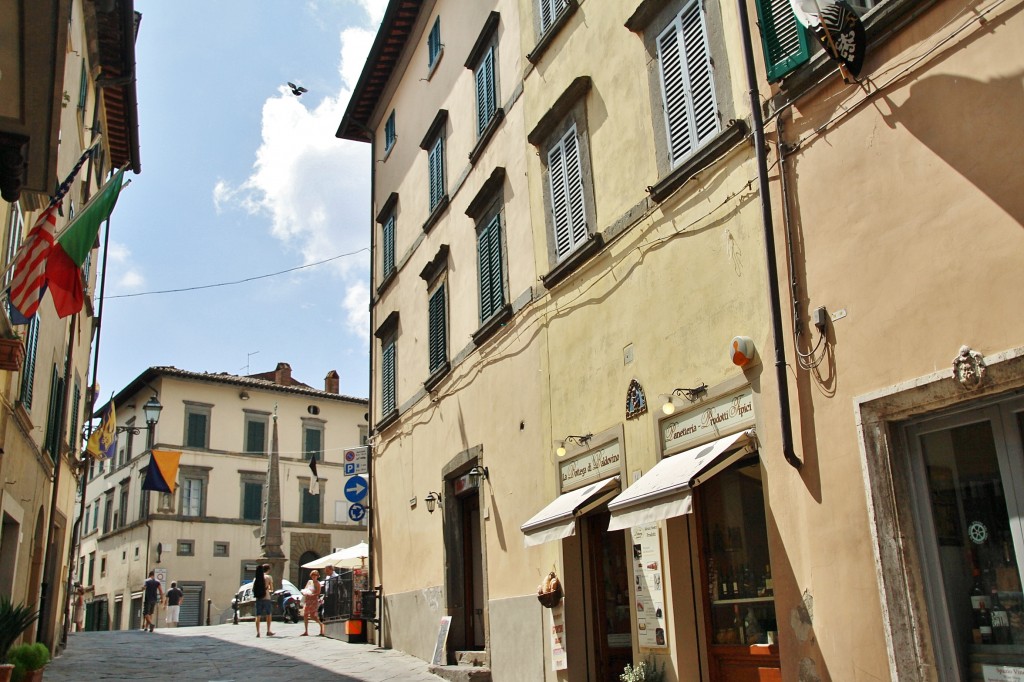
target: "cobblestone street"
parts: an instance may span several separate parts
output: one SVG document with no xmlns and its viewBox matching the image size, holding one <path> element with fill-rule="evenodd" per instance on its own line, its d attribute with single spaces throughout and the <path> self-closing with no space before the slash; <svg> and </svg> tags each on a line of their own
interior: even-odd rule
<svg viewBox="0 0 1024 682">
<path fill-rule="evenodd" d="M 140 631 L 84 632 L 70 635 L 67 649 L 45 669 L 46 682 L 81 682 L 89 680 L 181 680 L 213 682 L 281 682 L 300 681 L 383 682 L 388 681 L 435 682 L 440 679 L 427 671 L 428 664 L 412 656 L 366 644 L 352 644 L 325 637 L 312 636 L 317 627 L 310 626 L 311 637 L 302 637 L 302 624 L 274 623 L 275 636 L 256 638 L 253 623 L 159 630 L 152 634 Z"/>
</svg>

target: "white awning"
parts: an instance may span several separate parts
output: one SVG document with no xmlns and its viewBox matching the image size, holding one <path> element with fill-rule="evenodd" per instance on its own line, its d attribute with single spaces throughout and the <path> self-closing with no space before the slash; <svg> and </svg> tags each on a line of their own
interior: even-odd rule
<svg viewBox="0 0 1024 682">
<path fill-rule="evenodd" d="M 623 492 L 607 504 L 612 517 L 607 530 L 618 530 L 655 522 L 668 518 L 690 513 L 692 509 L 691 490 L 701 482 L 752 452 L 754 448 L 754 432 L 750 430 L 733 434 L 663 459 Z"/>
<path fill-rule="evenodd" d="M 619 476 L 617 475 L 562 494 L 521 526 L 521 530 L 524 534 L 524 545 L 529 547 L 575 535 L 575 523 L 576 517 L 605 502 L 620 490 Z"/>
<path fill-rule="evenodd" d="M 358 568 L 363 566 L 363 561 L 368 555 L 368 544 L 365 542 L 361 542 L 356 545 L 339 550 L 302 565 L 301 568 L 312 569 L 322 569 L 329 565 L 336 567 L 349 568 Z"/>
</svg>

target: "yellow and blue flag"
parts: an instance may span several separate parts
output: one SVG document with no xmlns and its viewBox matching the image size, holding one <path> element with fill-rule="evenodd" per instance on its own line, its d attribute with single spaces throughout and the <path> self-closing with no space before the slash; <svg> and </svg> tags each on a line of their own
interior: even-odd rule
<svg viewBox="0 0 1024 682">
<path fill-rule="evenodd" d="M 181 452 L 153 450 L 151 454 L 151 459 L 142 488 L 144 490 L 149 490 L 174 494 L 176 487 L 176 480 Z"/>
<path fill-rule="evenodd" d="M 90 435 L 86 450 L 94 459 L 111 459 L 115 456 L 117 436 L 116 431 L 116 415 L 113 400 L 111 400 L 102 418 L 98 429 Z"/>
</svg>

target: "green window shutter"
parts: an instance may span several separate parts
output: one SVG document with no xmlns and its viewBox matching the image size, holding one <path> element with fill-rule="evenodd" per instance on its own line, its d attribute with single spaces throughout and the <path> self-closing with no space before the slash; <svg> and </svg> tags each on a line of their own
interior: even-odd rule
<svg viewBox="0 0 1024 682">
<path fill-rule="evenodd" d="M 320 523 L 320 496 L 310 494 L 308 488 L 302 487 L 302 514 L 301 523 Z"/>
<path fill-rule="evenodd" d="M 395 268 L 395 216 L 392 214 L 386 221 L 383 228 L 383 274 L 385 277 L 391 274 Z"/>
<path fill-rule="evenodd" d="M 503 276 L 501 242 L 501 233 L 500 214 L 496 214 L 485 227 L 480 230 L 478 238 L 478 259 L 480 284 L 480 323 L 485 322 L 498 312 L 504 304 Z"/>
<path fill-rule="evenodd" d="M 250 419 L 246 425 L 246 444 L 245 451 L 252 453 L 264 453 L 266 449 L 266 423 L 257 419 Z"/>
<path fill-rule="evenodd" d="M 381 378 L 382 393 L 381 397 L 382 409 L 382 415 L 387 415 L 396 409 L 396 346 L 393 340 L 383 346 L 381 360 Z"/>
<path fill-rule="evenodd" d="M 588 236 L 584 201 L 583 184 L 577 136 L 577 129 L 574 124 L 569 131 L 549 150 L 548 159 L 552 219 L 556 252 L 558 261 L 562 260 L 586 241 Z"/>
<path fill-rule="evenodd" d="M 440 53 L 441 49 L 440 26 L 440 18 L 437 17 L 428 37 L 428 68 L 432 67 Z"/>
<path fill-rule="evenodd" d="M 756 0 L 757 11 L 762 37 L 762 44 L 765 56 L 767 74 L 769 82 L 776 82 L 808 60 L 810 53 L 806 29 L 797 22 L 789 0 Z"/>
<path fill-rule="evenodd" d="M 76 381 L 73 391 L 73 395 L 70 415 L 71 423 L 68 442 L 71 449 L 75 456 L 78 456 L 81 445 L 80 441 L 81 435 L 77 433 L 78 429 L 78 421 L 80 404 L 81 390 L 78 382 Z"/>
<path fill-rule="evenodd" d="M 445 288 L 443 284 L 430 296 L 429 303 L 429 369 L 432 374 L 446 362 L 446 321 L 445 298 Z"/>
<path fill-rule="evenodd" d="M 207 416 L 201 413 L 191 412 L 187 416 L 187 438 L 186 447 L 195 448 L 207 448 L 206 438 Z"/>
<path fill-rule="evenodd" d="M 36 314 L 29 322 L 25 340 L 26 350 L 26 356 L 22 366 L 21 379 L 20 401 L 26 409 L 30 409 L 32 405 L 39 330 L 39 318 Z"/>
<path fill-rule="evenodd" d="M 443 138 L 439 136 L 431 147 L 428 157 L 429 191 L 430 210 L 433 210 L 440 202 L 444 194 L 443 149 Z"/>
<path fill-rule="evenodd" d="M 262 505 L 263 487 L 260 483 L 245 482 L 243 490 L 243 519 L 253 521 L 259 521 L 262 517 Z"/>
<path fill-rule="evenodd" d="M 480 135 L 489 123 L 496 110 L 495 95 L 494 62 L 494 48 L 490 47 L 479 64 L 475 74 L 477 110 L 477 134 Z"/>
<path fill-rule="evenodd" d="M 58 422 L 61 401 L 60 394 L 61 380 L 56 365 L 53 366 L 51 377 L 50 390 L 47 417 L 47 424 L 44 441 L 44 449 L 47 450 L 51 458 L 56 462 L 57 456 L 57 444 Z"/>
<path fill-rule="evenodd" d="M 322 461 L 323 457 L 322 448 L 322 430 L 314 428 L 306 428 L 304 431 L 304 454 L 307 461 L 315 456 L 318 461 Z"/>
</svg>

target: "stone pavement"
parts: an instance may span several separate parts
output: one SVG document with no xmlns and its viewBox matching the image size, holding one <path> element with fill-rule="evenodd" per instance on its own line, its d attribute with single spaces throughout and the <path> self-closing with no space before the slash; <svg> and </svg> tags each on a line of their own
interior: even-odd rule
<svg viewBox="0 0 1024 682">
<path fill-rule="evenodd" d="M 275 636 L 256 638 L 254 623 L 246 622 L 237 625 L 230 624 L 172 629 L 158 629 L 153 633 L 138 631 L 91 632 L 71 633 L 66 651 L 45 668 L 44 682 L 84 682 L 92 680 L 234 682 L 392 682 L 437 682 L 441 679 L 429 673 L 427 663 L 413 656 L 367 644 L 352 644 L 325 637 L 311 636 L 319 629 L 312 623 L 309 637 L 301 637 L 303 624 L 274 623 Z"/>
</svg>

